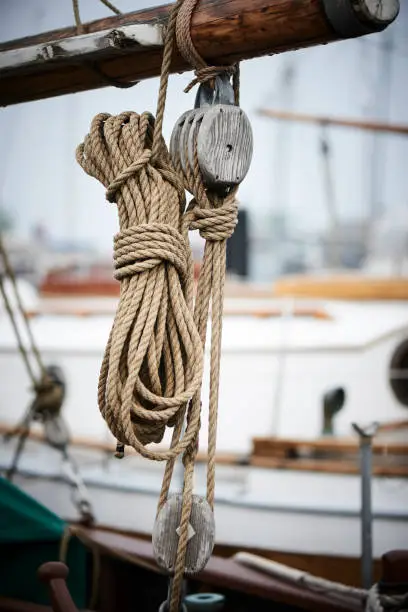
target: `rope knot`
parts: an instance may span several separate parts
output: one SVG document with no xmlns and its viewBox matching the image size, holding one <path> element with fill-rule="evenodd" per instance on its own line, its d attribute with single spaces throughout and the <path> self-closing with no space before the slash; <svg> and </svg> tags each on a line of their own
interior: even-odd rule
<svg viewBox="0 0 408 612">
<path fill-rule="evenodd" d="M 194 218 L 190 225 L 190 229 L 198 229 L 201 236 L 205 239 L 213 242 L 226 240 L 233 234 L 237 221 L 238 209 L 237 205 L 235 202 L 223 205 L 218 208 L 204 209 L 198 207 L 194 208 Z"/>
<path fill-rule="evenodd" d="M 188 245 L 182 234 L 171 225 L 162 223 L 150 223 L 133 226 L 124 229 L 114 237 L 114 251 L 115 279 L 120 280 L 154 268 L 164 262 L 168 262 L 175 267 L 182 281 L 186 281 L 188 273 Z"/>
<path fill-rule="evenodd" d="M 148 165 L 151 159 L 152 153 L 151 149 L 144 149 L 139 158 L 132 162 L 128 167 L 121 171 L 118 175 L 109 185 L 106 191 L 106 199 L 113 204 L 116 200 L 116 193 L 121 189 L 128 179 L 133 177 L 139 173 L 144 167 Z"/>
<path fill-rule="evenodd" d="M 229 77 L 236 73 L 237 69 L 235 65 L 221 65 L 217 66 L 205 66 L 201 68 L 198 68 L 194 71 L 195 77 L 186 87 L 183 92 L 188 93 L 193 87 L 199 83 L 201 84 L 209 81 L 213 81 L 218 75 L 227 74 Z"/>
</svg>

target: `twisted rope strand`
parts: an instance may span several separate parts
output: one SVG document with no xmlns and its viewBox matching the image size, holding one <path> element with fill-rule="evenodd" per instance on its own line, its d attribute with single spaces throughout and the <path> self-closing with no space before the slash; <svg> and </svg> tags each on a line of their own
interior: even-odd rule
<svg viewBox="0 0 408 612">
<path fill-rule="evenodd" d="M 102 182 L 107 189 L 108 200 L 115 192 L 119 211 L 120 230 L 114 240 L 116 277 L 121 281 L 121 296 L 102 365 L 99 389 L 99 407 L 112 432 L 122 444 L 134 446 L 143 456 L 157 460 L 172 459 L 185 450 L 195 436 L 200 415 L 194 410 L 182 441 L 166 451 L 150 450 L 144 445 L 162 440 L 166 425 L 173 419 L 178 420 L 177 414 L 193 396 L 201 381 L 203 365 L 203 351 L 191 310 L 192 254 L 182 227 L 180 210 L 184 208 L 184 202 L 179 202 L 180 192 L 162 178 L 159 170 L 152 166 L 145 150 L 151 143 L 151 117 L 134 113 L 122 113 L 119 117 L 97 116 L 93 122 L 89 135 L 77 151 L 77 158 L 84 170 Z M 168 155 L 159 148 L 160 163 L 169 172 L 174 172 L 168 164 Z"/>
<path fill-rule="evenodd" d="M 192 40 L 191 33 L 191 23 L 193 14 L 199 0 L 185 0 L 179 10 L 177 15 L 175 32 L 178 50 L 187 62 L 195 68 L 194 73 L 196 78 L 191 81 L 184 90 L 185 93 L 189 92 L 197 83 L 203 83 L 208 81 L 212 82 L 217 75 L 224 73 L 234 77 L 234 90 L 237 105 L 239 102 L 239 65 L 213 65 L 209 66 L 197 50 Z"/>
<path fill-rule="evenodd" d="M 190 12 L 188 26 L 197 0 L 178 0 L 170 15 L 166 34 L 156 116 L 126 112 L 114 117 L 102 113 L 93 120 L 89 133 L 77 150 L 77 160 L 86 172 L 105 185 L 107 200 L 117 204 L 120 230 L 114 239 L 115 276 L 120 282 L 120 299 L 102 362 L 98 390 L 98 403 L 102 415 L 120 444 L 133 446 L 144 458 L 167 461 L 157 511 L 166 503 L 176 457 L 183 452 L 184 476 L 179 536 L 170 601 L 170 612 L 178 612 L 188 539 L 188 528 L 192 505 L 194 465 L 197 451 L 200 424 L 203 359 L 209 311 L 212 302 L 207 499 L 212 509 L 214 502 L 216 430 L 220 363 L 223 290 L 225 275 L 226 241 L 234 230 L 237 219 L 236 190 L 232 190 L 223 200 L 203 187 L 197 156 L 198 121 L 193 134 L 193 164 L 188 161 L 183 171 L 179 157 L 172 162 L 162 136 L 162 128 L 167 88 L 178 12 L 186 7 Z M 206 242 L 195 302 L 193 305 L 193 261 L 188 236 L 188 230 L 198 230 Z M 166 427 L 174 427 L 171 443 L 167 450 L 153 450 L 145 445 L 162 440 Z M 185 189 L 194 197 L 186 209 Z"/>
</svg>

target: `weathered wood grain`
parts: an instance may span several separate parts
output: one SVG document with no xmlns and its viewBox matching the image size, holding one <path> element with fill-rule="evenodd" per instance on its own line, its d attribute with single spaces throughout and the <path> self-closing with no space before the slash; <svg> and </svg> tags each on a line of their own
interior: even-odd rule
<svg viewBox="0 0 408 612">
<path fill-rule="evenodd" d="M 335 0 L 218 0 L 200 0 L 193 17 L 191 32 L 193 41 L 199 53 L 210 63 L 234 63 L 240 60 L 323 44 L 384 29 L 398 14 L 399 0 L 382 0 L 389 9 L 383 15 L 369 10 L 367 0 L 344 0 L 340 3 Z M 83 61 L 75 54 L 61 54 L 56 62 L 54 46 L 58 48 L 57 43 L 76 36 L 75 26 L 5 43 L 0 46 L 0 52 L 32 47 L 30 54 L 39 55 L 41 60 L 28 66 L 26 60 L 0 72 L 0 105 L 6 105 L 108 86 L 110 78 L 123 82 L 131 82 L 159 75 L 163 48 L 155 44 L 140 44 L 140 29 L 136 44 L 120 48 L 116 45 L 103 45 L 99 53 L 93 53 L 93 63 Z M 171 4 L 99 20 L 84 25 L 84 36 L 103 31 L 107 32 L 106 37 L 114 37 L 113 31 L 124 26 L 139 25 L 161 26 L 166 24 Z M 172 72 L 178 72 L 188 69 L 185 61 L 176 52 L 171 67 Z"/>
<path fill-rule="evenodd" d="M 194 121 L 196 117 L 202 118 L 204 111 L 200 109 L 194 109 L 189 112 L 187 117 L 181 130 L 179 144 L 179 155 L 183 171 L 186 173 L 187 168 L 187 164 L 188 146 L 191 129 Z"/>
<path fill-rule="evenodd" d="M 250 166 L 253 150 L 253 139 L 251 125 L 243 110 L 236 106 L 220 104 L 212 107 L 205 112 L 197 136 L 197 150 L 198 160 L 204 183 L 209 189 L 217 190 L 237 185 L 245 178 Z"/>
<path fill-rule="evenodd" d="M 181 133 L 186 120 L 191 111 L 189 110 L 183 113 L 179 118 L 176 123 L 173 129 L 170 141 L 169 148 L 169 153 L 174 165 L 177 166 L 180 159 L 180 154 L 179 149 Z"/>
<path fill-rule="evenodd" d="M 193 495 L 193 500 L 189 526 L 189 541 L 187 547 L 185 563 L 185 575 L 196 574 L 204 568 L 213 551 L 215 539 L 215 525 L 213 513 L 207 501 L 198 495 Z M 179 535 L 178 536 L 182 507 L 182 494 L 176 494 L 169 497 L 166 503 L 161 509 L 156 519 L 152 535 L 153 550 L 156 561 L 160 567 L 170 574 L 174 572 Z"/>
</svg>

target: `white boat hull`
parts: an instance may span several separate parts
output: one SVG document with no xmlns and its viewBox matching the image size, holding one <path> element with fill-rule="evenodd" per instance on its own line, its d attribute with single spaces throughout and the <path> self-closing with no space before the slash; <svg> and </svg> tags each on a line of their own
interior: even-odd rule
<svg viewBox="0 0 408 612">
<path fill-rule="evenodd" d="M 255 548 L 299 553 L 359 557 L 361 552 L 360 495 L 360 480 L 358 476 L 279 471 L 243 466 L 232 467 L 220 466 L 217 470 L 216 502 L 215 509 L 217 543 L 242 548 Z M 162 464 L 152 464 L 133 456 L 120 461 L 111 458 L 107 463 L 103 455 L 94 451 L 75 451 L 98 524 L 130 532 L 151 534 L 155 515 L 163 468 Z M 74 520 L 78 518 L 70 487 L 61 479 L 64 473 L 58 453 L 40 444 L 30 442 L 20 464 L 20 472 L 15 481 L 18 486 L 65 519 Z M 373 552 L 376 559 L 392 548 L 408 548 L 407 480 L 395 479 L 373 478 Z M 0 449 L 0 468 L 4 469 L 9 465 L 14 443 L 10 442 Z M 202 464 L 196 467 L 195 492 L 204 495 L 205 470 Z M 177 469 L 173 482 L 173 491 L 180 490 L 181 474 Z"/>
<path fill-rule="evenodd" d="M 218 451 L 245 453 L 250 451 L 252 437 L 273 435 L 283 437 L 311 439 L 321 436 L 323 422 L 322 402 L 324 393 L 334 387 L 343 387 L 346 392 L 345 406 L 335 419 L 335 430 L 337 435 L 351 435 L 351 422 L 402 420 L 407 417 L 407 409 L 395 398 L 389 382 L 389 365 L 394 350 L 408 335 L 408 303 L 365 304 L 332 302 L 325 305 L 333 319 L 329 320 L 229 316 L 224 322 L 219 411 Z M 73 436 L 107 442 L 111 437 L 97 407 L 96 394 L 100 364 L 112 320 L 112 315 L 94 315 L 85 317 L 43 315 L 32 320 L 33 329 L 46 363 L 55 363 L 63 368 L 67 381 L 67 395 L 64 407 L 64 415 Z M 4 313 L 0 312 L 0 423 L 14 424 L 22 415 L 31 397 L 28 380 L 11 327 Z M 200 437 L 201 449 L 207 447 L 206 417 L 207 413 L 208 357 L 207 352 L 203 399 L 203 425 Z"/>
</svg>

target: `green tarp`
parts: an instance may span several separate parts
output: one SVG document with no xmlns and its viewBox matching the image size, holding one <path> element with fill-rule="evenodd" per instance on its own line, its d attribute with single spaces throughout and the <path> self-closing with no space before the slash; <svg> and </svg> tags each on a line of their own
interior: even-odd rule
<svg viewBox="0 0 408 612">
<path fill-rule="evenodd" d="M 0 596 L 49 605 L 47 589 L 37 579 L 37 569 L 44 562 L 58 560 L 61 541 L 67 526 L 63 520 L 12 484 L 0 476 Z M 69 543 L 66 561 L 70 571 L 67 583 L 77 608 L 86 608 L 86 590 L 87 550 L 77 538 L 72 537 Z"/>
</svg>

